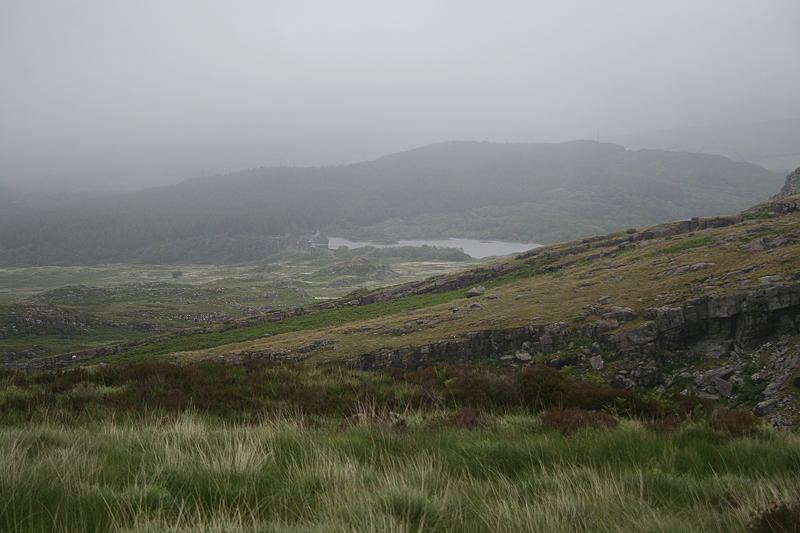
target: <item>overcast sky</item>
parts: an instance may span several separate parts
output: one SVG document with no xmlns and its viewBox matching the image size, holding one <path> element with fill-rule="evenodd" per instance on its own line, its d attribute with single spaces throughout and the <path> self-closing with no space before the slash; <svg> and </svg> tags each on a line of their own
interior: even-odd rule
<svg viewBox="0 0 800 533">
<path fill-rule="evenodd" d="M 51 181 L 57 187 L 86 183 L 135 186 L 264 165 L 315 165 L 355 161 L 443 140 L 558 141 L 615 133 L 723 123 L 767 121 L 800 116 L 800 0 L 506 0 L 398 1 L 82 0 L 0 0 L 0 182 Z"/>
</svg>

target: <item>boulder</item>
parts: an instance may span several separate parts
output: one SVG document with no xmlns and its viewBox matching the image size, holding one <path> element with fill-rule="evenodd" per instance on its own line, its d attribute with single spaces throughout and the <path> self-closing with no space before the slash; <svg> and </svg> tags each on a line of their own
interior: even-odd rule
<svg viewBox="0 0 800 533">
<path fill-rule="evenodd" d="M 615 320 L 621 323 L 629 321 L 633 319 L 637 316 L 633 309 L 626 307 L 613 306 L 603 310 L 601 313 L 602 318 L 608 320 Z"/>
<path fill-rule="evenodd" d="M 711 267 L 715 263 L 703 262 L 696 263 L 682 266 L 672 269 L 661 272 L 657 275 L 662 276 L 670 276 L 679 275 L 691 272 L 702 270 Z"/>
<path fill-rule="evenodd" d="M 734 369 L 730 367 L 722 367 L 707 371 L 696 378 L 696 383 L 701 386 L 712 383 L 715 378 L 724 379 L 728 377 L 734 373 Z"/>
<path fill-rule="evenodd" d="M 514 356 L 517 360 L 525 362 L 531 361 L 533 359 L 532 358 L 531 354 L 527 352 L 522 350 L 517 350 Z"/>
<path fill-rule="evenodd" d="M 775 409 L 778 400 L 776 398 L 772 398 L 763 401 L 757 404 L 754 410 L 754 414 L 757 416 L 763 416 L 769 413 Z"/>
<path fill-rule="evenodd" d="M 761 251 L 765 249 L 765 242 L 763 238 L 759 238 L 748 242 L 739 246 L 740 249 L 746 251 Z"/>
<path fill-rule="evenodd" d="M 719 395 L 726 397 L 730 396 L 733 390 L 733 386 L 730 382 L 720 378 L 716 377 L 711 380 L 713 387 Z"/>
<path fill-rule="evenodd" d="M 469 298 L 480 296 L 486 293 L 486 288 L 482 286 L 477 286 L 470 289 L 466 292 L 465 296 Z"/>
</svg>

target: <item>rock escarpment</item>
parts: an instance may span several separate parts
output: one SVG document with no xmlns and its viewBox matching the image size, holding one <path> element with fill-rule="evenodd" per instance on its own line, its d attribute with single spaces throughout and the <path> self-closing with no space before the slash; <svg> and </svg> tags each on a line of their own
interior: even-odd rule
<svg viewBox="0 0 800 533">
<path fill-rule="evenodd" d="M 630 308 L 587 306 L 586 316 L 547 325 L 470 332 L 460 337 L 418 346 L 408 346 L 361 355 L 344 362 L 350 369 L 373 370 L 394 367 L 412 370 L 443 363 L 465 363 L 493 361 L 497 364 L 511 366 L 545 364 L 561 368 L 568 366 L 601 372 L 605 379 L 615 385 L 632 389 L 654 388 L 658 390 L 690 393 L 713 399 L 726 399 L 747 393 L 760 415 L 772 415 L 771 420 L 777 424 L 788 424 L 794 413 L 790 396 L 794 376 L 800 365 L 800 283 L 778 284 L 730 294 L 709 295 L 665 307 L 649 308 L 639 317 Z M 286 355 L 296 360 L 300 354 Z M 276 354 L 263 354 L 273 360 Z"/>
<path fill-rule="evenodd" d="M 787 176 L 785 184 L 781 190 L 773 199 L 781 199 L 800 194 L 800 168 L 798 168 Z"/>
</svg>

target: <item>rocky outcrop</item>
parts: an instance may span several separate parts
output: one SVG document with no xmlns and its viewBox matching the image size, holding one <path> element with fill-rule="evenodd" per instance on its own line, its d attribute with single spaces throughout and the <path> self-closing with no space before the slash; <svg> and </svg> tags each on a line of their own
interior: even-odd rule
<svg viewBox="0 0 800 533">
<path fill-rule="evenodd" d="M 526 259 L 535 258 L 553 260 L 566 256 L 580 254 L 593 249 L 612 248 L 618 247 L 623 249 L 631 246 L 640 241 L 683 234 L 713 228 L 720 228 L 739 223 L 743 220 L 742 215 L 729 215 L 731 216 L 697 217 L 681 221 L 666 223 L 640 230 L 632 228 L 625 231 L 613 234 L 586 238 L 556 247 L 547 246 L 533 249 L 517 255 L 517 259 Z M 582 260 L 590 260 L 604 255 L 598 254 L 595 256 L 583 257 Z"/>
<path fill-rule="evenodd" d="M 397 367 L 412 370 L 447 363 L 469 363 L 492 358 L 512 364 L 522 361 L 529 363 L 533 360 L 531 353 L 551 353 L 565 342 L 568 336 L 568 325 L 565 321 L 545 326 L 536 326 L 469 332 L 461 338 L 441 341 L 420 346 L 404 346 L 397 349 L 380 351 L 361 355 L 344 363 L 347 368 L 365 370 L 377 370 L 389 367 Z M 508 352 L 510 356 L 507 360 L 502 359 Z M 517 357 L 518 352 L 529 356 Z"/>
<path fill-rule="evenodd" d="M 704 339 L 711 338 L 743 345 L 752 340 L 782 333 L 800 330 L 800 284 L 775 285 L 741 293 L 710 295 L 686 301 L 678 306 L 647 309 L 644 316 L 650 320 L 642 325 L 610 336 L 608 340 L 622 354 L 636 356 L 647 355 L 663 350 L 675 352 Z"/>
<path fill-rule="evenodd" d="M 18 360 L 11 359 L 7 359 L 0 361 L 0 366 L 7 368 L 13 368 L 29 370 L 51 370 L 63 368 L 76 364 L 84 363 L 102 357 L 117 354 L 133 346 L 131 345 L 112 345 L 109 346 L 67 353 L 54 356 L 30 359 L 26 358 Z"/>
<path fill-rule="evenodd" d="M 764 384 L 755 400 L 757 414 L 771 416 L 776 424 L 785 423 L 786 411 L 778 412 L 791 403 L 782 392 L 800 366 L 800 344 L 796 346 L 795 355 L 786 356 L 788 347 L 774 357 L 757 356 L 758 347 L 775 339 L 789 339 L 800 333 L 800 283 L 773 285 L 737 293 L 710 295 L 688 300 L 678 305 L 646 309 L 643 315 L 645 322 L 625 330 L 624 324 L 638 317 L 632 309 L 620 307 L 597 308 L 593 306 L 584 312 L 602 317 L 594 322 L 582 319 L 545 325 L 470 332 L 460 337 L 420 346 L 409 346 L 363 354 L 344 362 L 350 369 L 371 370 L 394 367 L 412 370 L 439 364 L 470 363 L 491 360 L 500 365 L 523 366 L 542 363 L 557 367 L 569 365 L 613 373 L 606 376 L 613 385 L 629 388 L 658 388 L 665 390 L 682 379 L 692 383 L 691 393 L 713 399 L 732 398 L 746 388 L 757 391 L 759 381 Z M 708 370 L 675 372 L 677 368 L 691 369 L 698 365 Z M 606 358 L 616 361 L 618 370 L 609 369 Z M 604 327 L 605 322 L 613 322 L 613 328 Z M 720 362 L 709 369 L 708 362 Z M 752 374 L 755 367 L 762 373 Z"/>
<path fill-rule="evenodd" d="M 23 335 L 52 333 L 61 334 L 72 334 L 88 330 L 89 324 L 86 318 L 75 315 L 57 307 L 47 306 L 37 306 L 9 312 L 0 316 L 0 339 Z"/>
<path fill-rule="evenodd" d="M 777 200 L 800 194 L 800 168 L 798 168 L 786 176 L 786 181 L 781 191 L 772 199 Z"/>
<path fill-rule="evenodd" d="M 631 308 L 613 307 L 597 311 L 602 318 L 593 323 L 563 322 L 548 325 L 470 332 L 459 338 L 420 346 L 412 346 L 362 355 L 346 363 L 352 368 L 373 369 L 396 366 L 412 369 L 444 363 L 460 363 L 489 358 L 499 358 L 507 352 L 521 350 L 539 355 L 550 354 L 579 339 L 590 339 L 601 342 L 613 349 L 617 356 L 637 361 L 656 356 L 661 363 L 670 363 L 672 359 L 701 349 L 704 355 L 724 356 L 728 354 L 718 348 L 745 345 L 756 340 L 776 335 L 800 332 L 800 284 L 772 286 L 734 294 L 711 295 L 689 300 L 678 306 L 652 308 L 645 311 L 646 323 L 608 335 L 603 321 L 614 321 L 615 327 L 636 317 Z"/>
</svg>

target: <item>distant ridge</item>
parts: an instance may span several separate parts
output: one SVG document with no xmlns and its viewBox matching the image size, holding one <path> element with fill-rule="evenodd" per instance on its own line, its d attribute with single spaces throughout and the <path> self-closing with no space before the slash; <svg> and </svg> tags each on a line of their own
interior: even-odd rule
<svg viewBox="0 0 800 533">
<path fill-rule="evenodd" d="M 717 154 L 739 161 L 745 161 L 760 165 L 770 170 L 783 173 L 800 166 L 800 118 L 785 120 L 744 124 L 736 124 L 665 130 L 613 136 L 610 139 L 631 148 L 644 148 Z"/>
<path fill-rule="evenodd" d="M 628 150 L 615 144 L 585 141 L 552 144 L 500 144 L 484 142 L 444 142 L 360 163 L 322 168 L 261 168 L 222 176 L 193 179 L 174 185 L 71 202 L 62 205 L 0 213 L 0 265 L 92 264 L 110 262 L 169 263 L 209 262 L 220 263 L 261 260 L 270 252 L 274 237 L 322 230 L 329 234 L 365 239 L 436 238 L 457 237 L 542 242 L 553 242 L 681 218 L 737 212 L 769 197 L 778 187 L 783 177 L 751 164 L 738 162 L 720 156 L 653 150 Z"/>
</svg>

